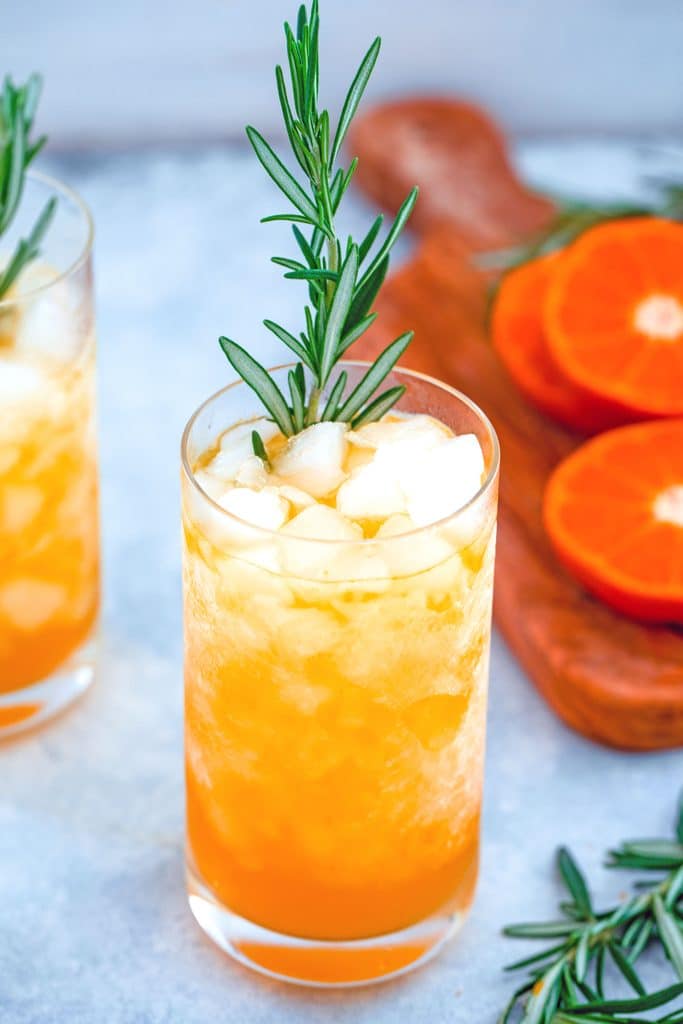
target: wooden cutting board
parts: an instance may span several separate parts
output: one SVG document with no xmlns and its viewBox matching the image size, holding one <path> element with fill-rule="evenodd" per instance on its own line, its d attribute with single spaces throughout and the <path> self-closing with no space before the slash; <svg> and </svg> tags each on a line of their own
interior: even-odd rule
<svg viewBox="0 0 683 1024">
<path fill-rule="evenodd" d="M 539 691 L 565 722 L 588 737 L 623 749 L 646 750 L 683 745 L 683 631 L 637 624 L 617 614 L 587 594 L 556 562 L 541 523 L 541 501 L 545 480 L 558 461 L 580 443 L 582 438 L 549 420 L 521 399 L 489 343 L 485 327 L 486 283 L 471 261 L 472 253 L 511 243 L 543 224 L 552 212 L 546 200 L 532 194 L 518 181 L 507 158 L 504 141 L 495 126 L 475 107 L 454 101 L 424 99 L 381 106 L 358 120 L 351 146 L 360 159 L 357 181 L 374 200 L 393 212 L 414 183 L 422 187 L 412 226 L 420 235 L 414 257 L 388 280 L 378 302 L 379 320 L 358 347 L 369 358 L 400 332 L 412 326 L 417 334 L 403 361 L 406 365 L 444 380 L 471 396 L 490 417 L 499 435 L 502 452 L 498 553 L 494 613 L 498 627 Z"/>
</svg>

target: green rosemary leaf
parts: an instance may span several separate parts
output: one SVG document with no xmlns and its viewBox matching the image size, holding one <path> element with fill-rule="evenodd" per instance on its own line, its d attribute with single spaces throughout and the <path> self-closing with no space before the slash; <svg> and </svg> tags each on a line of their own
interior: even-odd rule
<svg viewBox="0 0 683 1024">
<path fill-rule="evenodd" d="M 343 193 L 344 173 L 340 167 L 335 173 L 330 188 L 330 192 L 333 210 L 336 213 L 343 197 Z"/>
<path fill-rule="evenodd" d="M 316 208 L 294 177 L 290 173 L 274 152 L 270 146 L 255 128 L 248 126 L 246 130 L 247 135 L 258 159 L 270 177 L 291 202 L 310 223 L 314 225 L 318 224 L 318 213 Z"/>
<path fill-rule="evenodd" d="M 677 839 L 679 843 L 683 844 L 683 794 L 680 795 L 678 805 L 678 810 L 675 830 Z M 683 200 L 683 189 L 681 189 L 681 200 Z"/>
<path fill-rule="evenodd" d="M 265 445 L 258 431 L 254 430 L 251 433 L 251 437 L 252 449 L 255 455 L 262 460 L 267 467 L 270 468 L 270 462 Z"/>
<path fill-rule="evenodd" d="M 354 78 L 342 108 L 330 155 L 330 167 L 335 162 L 373 70 L 381 48 L 381 40 L 378 36 L 374 41 L 367 52 Z"/>
<path fill-rule="evenodd" d="M 384 217 L 380 214 L 376 218 L 368 232 L 359 246 L 359 258 L 361 263 L 365 260 L 383 224 Z"/>
<path fill-rule="evenodd" d="M 683 936 L 680 928 L 675 918 L 665 907 L 660 897 L 657 893 L 653 898 L 653 905 L 656 923 L 660 938 L 675 971 L 679 978 L 683 980 Z"/>
<path fill-rule="evenodd" d="M 638 995 L 645 995 L 646 991 L 635 969 L 629 960 L 625 955 L 617 942 L 613 941 L 607 947 L 616 966 L 624 977 Z M 598 991 L 601 996 L 604 994 L 599 986 Z"/>
<path fill-rule="evenodd" d="M 351 421 L 366 402 L 370 399 L 377 388 L 384 380 L 406 349 L 413 337 L 413 332 L 411 331 L 403 334 L 399 337 L 381 353 L 363 377 L 339 411 L 338 420 Z"/>
<path fill-rule="evenodd" d="M 520 999 L 529 993 L 533 984 L 532 982 L 526 982 L 514 991 L 498 1019 L 498 1024 L 509 1024 L 511 1017 L 517 1006 Z"/>
<path fill-rule="evenodd" d="M 293 233 L 299 247 L 309 267 L 316 267 L 316 256 L 312 249 L 310 244 L 301 231 L 295 224 L 292 228 Z"/>
<path fill-rule="evenodd" d="M 353 246 L 341 270 L 335 290 L 326 325 L 320 367 L 320 386 L 324 387 L 335 361 L 341 335 L 350 310 L 358 268 L 358 247 Z"/>
<path fill-rule="evenodd" d="M 624 950 L 628 952 L 629 948 L 632 946 L 638 935 L 644 922 L 642 918 L 638 917 L 632 919 L 621 936 L 621 945 Z"/>
<path fill-rule="evenodd" d="M 675 906 L 683 892 L 683 866 L 677 870 L 673 876 L 665 897 L 665 906 L 669 911 Z"/>
<path fill-rule="evenodd" d="M 653 993 L 641 997 L 628 999 L 596 1001 L 589 1006 L 578 1006 L 572 1008 L 572 1013 L 584 1019 L 591 1013 L 613 1014 L 620 1015 L 632 1013 L 638 1013 L 657 1008 L 667 1004 L 680 997 L 683 993 L 683 984 L 679 983 Z"/>
<path fill-rule="evenodd" d="M 631 963 L 635 963 L 648 944 L 654 931 L 654 922 L 650 919 L 646 919 L 643 923 L 640 931 L 634 940 L 629 952 L 629 959 Z"/>
<path fill-rule="evenodd" d="M 373 273 L 365 278 L 357 288 L 354 294 L 350 309 L 344 327 L 345 333 L 351 330 L 367 315 L 375 300 L 384 281 L 389 265 L 389 259 L 387 255 Z"/>
<path fill-rule="evenodd" d="M 285 221 L 289 222 L 307 224 L 307 225 L 311 224 L 310 218 L 302 215 L 298 215 L 289 213 L 270 215 L 260 218 L 260 223 L 268 223 Z"/>
<path fill-rule="evenodd" d="M 593 909 L 584 877 L 567 847 L 561 847 L 558 851 L 557 860 L 560 873 L 579 911 L 587 918 L 593 918 Z"/>
<path fill-rule="evenodd" d="M 264 320 L 263 322 L 266 327 L 270 331 L 289 348 L 313 371 L 316 369 L 307 350 L 301 342 L 278 324 L 270 320 Z"/>
<path fill-rule="evenodd" d="M 312 168 L 304 148 L 301 144 L 297 135 L 294 116 L 290 105 L 282 69 L 279 64 L 275 70 L 277 91 L 288 137 L 295 156 L 305 174 L 309 174 Z"/>
<path fill-rule="evenodd" d="M 604 998 L 605 994 L 604 987 L 604 973 L 606 952 L 605 945 L 600 945 L 597 950 L 595 960 L 595 986 L 599 997 Z"/>
<path fill-rule="evenodd" d="M 14 133 L 9 158 L 9 173 L 4 191 L 3 213 L 0 219 L 0 234 L 6 230 L 19 204 L 24 178 L 26 141 L 23 120 L 20 115 L 15 120 Z M 15 124 L 18 120 L 21 124 Z"/>
<path fill-rule="evenodd" d="M 575 963 L 576 978 L 579 983 L 585 980 L 589 961 L 589 947 L 590 937 L 588 929 L 581 934 L 576 950 Z"/>
<path fill-rule="evenodd" d="M 402 231 L 413 210 L 419 194 L 419 190 L 416 185 L 403 202 L 389 231 L 366 273 L 366 277 L 372 274 L 377 267 L 389 253 Z"/>
<path fill-rule="evenodd" d="M 535 954 L 516 961 L 505 966 L 504 971 L 509 972 L 514 971 L 522 968 L 540 964 L 544 960 L 568 949 L 569 947 L 567 943 L 562 943 L 548 948 Z"/>
<path fill-rule="evenodd" d="M 339 343 L 337 351 L 337 358 L 340 358 L 348 349 L 353 344 L 361 337 L 377 318 L 377 314 L 373 313 L 368 316 L 363 318 L 355 327 L 344 335 Z"/>
<path fill-rule="evenodd" d="M 328 281 L 337 282 L 340 274 L 326 269 L 299 267 L 285 274 L 284 277 L 291 280 L 322 281 Z"/>
<path fill-rule="evenodd" d="M 286 42 L 286 48 L 289 66 L 295 109 L 299 118 L 303 120 L 303 97 L 301 85 L 302 70 L 302 66 L 299 54 L 299 48 L 298 43 L 288 23 L 285 23 L 284 27 Z"/>
<path fill-rule="evenodd" d="M 306 269 L 302 263 L 287 257 L 271 256 L 271 262 L 279 266 L 292 270 L 301 270 Z"/>
<path fill-rule="evenodd" d="M 517 924 L 506 926 L 503 930 L 503 934 L 509 937 L 522 938 L 548 938 L 568 935 L 577 931 L 577 923 L 569 921 L 553 921 L 547 922 Z"/>
<path fill-rule="evenodd" d="M 559 961 L 544 974 L 542 978 L 533 988 L 532 993 L 526 1005 L 522 1024 L 542 1024 L 546 1008 L 560 982 L 564 965 L 563 961 Z"/>
<path fill-rule="evenodd" d="M 377 421 L 396 404 L 405 393 L 407 389 L 404 385 L 399 385 L 391 388 L 381 394 L 365 407 L 358 416 L 353 419 L 351 425 L 354 430 L 368 423 Z"/>
<path fill-rule="evenodd" d="M 329 395 L 320 421 L 331 421 L 335 419 L 339 408 L 343 399 L 343 394 L 346 386 L 348 375 L 346 371 L 342 371 L 336 381 Z"/>
<path fill-rule="evenodd" d="M 293 370 L 288 371 L 288 384 L 290 393 L 292 408 L 292 419 L 295 433 L 299 432 L 303 429 L 305 420 L 305 392 L 300 389 L 300 380 Z"/>
<path fill-rule="evenodd" d="M 277 424 L 282 433 L 286 436 L 291 436 L 295 432 L 289 407 L 278 387 L 265 369 L 249 353 L 236 343 L 221 335 L 219 342 L 227 358 L 237 373 L 258 396 Z"/>
<path fill-rule="evenodd" d="M 343 197 L 349 186 L 357 169 L 358 163 L 358 158 L 354 157 L 347 171 L 343 176 L 341 181 L 340 196 L 339 198 Z"/>
<path fill-rule="evenodd" d="M 46 204 L 28 237 L 20 240 L 9 262 L 0 276 L 0 297 L 5 294 L 14 282 L 25 265 L 37 258 L 40 252 L 40 245 L 48 229 L 56 211 L 57 201 L 55 197 L 51 197 Z"/>
</svg>

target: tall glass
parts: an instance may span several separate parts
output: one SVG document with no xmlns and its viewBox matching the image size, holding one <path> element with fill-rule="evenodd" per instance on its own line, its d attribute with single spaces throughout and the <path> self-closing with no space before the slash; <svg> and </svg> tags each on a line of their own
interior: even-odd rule
<svg viewBox="0 0 683 1024">
<path fill-rule="evenodd" d="M 90 214 L 80 198 L 61 184 L 39 173 L 29 174 L 18 213 L 9 233 L 0 240 L 0 266 L 9 257 L 18 239 L 27 235 L 49 197 L 57 200 L 56 214 L 43 242 L 40 259 L 28 265 L 11 291 L 0 302 L 0 738 L 41 722 L 81 694 L 93 679 L 93 635 L 97 618 L 99 585 L 98 491 L 95 419 L 95 352 L 91 262 L 93 228 Z"/>
<path fill-rule="evenodd" d="M 436 525 L 382 540 L 330 541 L 300 539 L 249 526 L 226 512 L 203 491 L 192 473 L 200 457 L 227 427 L 263 414 L 246 385 L 235 384 L 210 398 L 190 419 L 182 440 L 182 498 L 184 563 L 187 823 L 187 859 L 190 905 L 199 923 L 218 944 L 240 960 L 268 974 L 310 984 L 355 984 L 403 971 L 431 954 L 462 922 L 472 900 L 477 875 L 498 477 L 498 444 L 489 421 L 464 395 L 425 376 L 400 370 L 387 383 L 409 385 L 399 409 L 435 416 L 457 433 L 475 432 L 484 452 L 487 475 L 479 494 L 456 514 Z M 346 363 L 350 386 L 366 371 L 364 364 Z M 286 367 L 274 373 L 281 387 L 286 387 Z"/>
</svg>

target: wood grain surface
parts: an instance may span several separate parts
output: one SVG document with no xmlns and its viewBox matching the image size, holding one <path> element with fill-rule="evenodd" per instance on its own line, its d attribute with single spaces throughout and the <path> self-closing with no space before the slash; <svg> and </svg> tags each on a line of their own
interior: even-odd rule
<svg viewBox="0 0 683 1024">
<path fill-rule="evenodd" d="M 470 259 L 475 252 L 513 242 L 541 225 L 551 212 L 549 204 L 522 186 L 512 170 L 501 134 L 486 116 L 470 105 L 444 99 L 423 99 L 383 106 L 360 118 L 351 145 L 360 158 L 358 177 L 361 186 L 388 210 L 395 210 L 414 182 L 422 189 L 413 226 L 420 234 L 414 258 L 388 280 L 378 302 L 379 320 L 358 347 L 369 357 L 405 328 L 415 328 L 416 336 L 403 363 L 444 380 L 469 394 L 489 415 L 500 437 L 502 456 L 498 550 L 494 612 L 498 627 L 539 691 L 566 723 L 590 738 L 624 749 L 645 750 L 683 745 L 683 632 L 674 629 L 644 626 L 619 615 L 588 595 L 556 562 L 541 524 L 541 500 L 545 481 L 556 463 L 582 439 L 546 418 L 520 397 L 489 343 L 486 331 L 486 281 Z"/>
</svg>

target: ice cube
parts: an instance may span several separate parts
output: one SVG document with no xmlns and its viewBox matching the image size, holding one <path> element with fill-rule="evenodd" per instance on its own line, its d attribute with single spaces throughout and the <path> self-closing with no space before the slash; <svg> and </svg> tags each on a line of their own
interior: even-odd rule
<svg viewBox="0 0 683 1024">
<path fill-rule="evenodd" d="M 0 406 L 10 405 L 16 403 L 37 399 L 46 384 L 46 378 L 39 368 L 29 363 L 10 358 L 0 358 Z"/>
<path fill-rule="evenodd" d="M 217 501 L 225 494 L 227 487 L 226 481 L 214 475 L 206 469 L 199 469 L 194 472 L 194 478 L 201 488 L 212 500 Z"/>
<path fill-rule="evenodd" d="M 297 511 L 309 507 L 316 504 L 316 500 L 307 493 L 300 489 L 290 485 L 280 485 L 276 487 L 278 491 Z"/>
<path fill-rule="evenodd" d="M 418 444 L 424 450 L 429 450 L 452 436 L 450 430 L 442 423 L 428 415 L 417 414 L 396 418 L 392 417 L 368 424 L 349 434 L 349 440 L 352 444 L 362 447 L 380 448 L 409 441 Z"/>
<path fill-rule="evenodd" d="M 256 490 L 258 490 L 266 486 L 268 482 L 268 475 L 266 467 L 262 459 L 253 454 L 245 459 L 240 466 L 236 474 L 235 478 L 236 484 Z"/>
<path fill-rule="evenodd" d="M 225 431 L 221 436 L 220 445 L 221 450 L 230 450 L 247 442 L 247 452 L 251 453 L 253 449 L 251 439 L 253 431 L 258 432 L 265 445 L 280 433 L 277 425 L 264 417 L 255 419 L 239 423 Z"/>
<path fill-rule="evenodd" d="M 0 615 L 9 620 L 14 627 L 24 631 L 32 631 L 44 625 L 52 619 L 66 600 L 67 595 L 64 588 L 56 584 L 32 578 L 21 578 L 5 584 L 0 590 Z"/>
<path fill-rule="evenodd" d="M 339 555 L 336 545 L 323 543 L 327 541 L 353 542 L 362 540 L 363 532 L 360 526 L 347 519 L 334 509 L 328 506 L 317 504 L 304 509 L 283 528 L 282 557 L 285 571 L 292 576 L 301 579 L 327 580 L 334 577 Z M 317 545 L 310 541 L 323 541 Z"/>
<path fill-rule="evenodd" d="M 363 532 L 360 526 L 354 523 L 334 509 L 326 505 L 316 504 L 305 509 L 293 518 L 282 528 L 281 533 L 300 538 L 325 541 L 351 541 L 363 539 Z"/>
<path fill-rule="evenodd" d="M 416 526 L 408 516 L 396 516 L 388 520 L 378 532 L 375 539 L 385 542 L 378 545 L 378 551 L 388 564 L 392 577 L 399 578 L 413 576 L 427 571 L 449 559 L 455 552 L 454 547 L 433 530 L 425 529 L 407 536 L 401 536 Z"/>
<path fill-rule="evenodd" d="M 347 427 L 345 423 L 331 422 L 315 423 L 290 439 L 285 448 L 273 461 L 273 471 L 287 483 L 299 488 L 316 498 L 324 497 L 330 494 L 342 483 L 346 476 L 343 465 L 347 449 Z"/>
<path fill-rule="evenodd" d="M 2 514 L 0 518 L 0 523 L 3 530 L 10 532 L 22 530 L 37 516 L 44 502 L 43 493 L 39 487 L 30 485 L 5 485 L 0 493 Z"/>
<path fill-rule="evenodd" d="M 224 433 L 221 438 L 219 450 L 206 468 L 214 475 L 226 481 L 233 481 L 244 463 L 254 455 L 252 443 L 252 434 L 254 430 L 258 431 L 265 444 L 279 432 L 277 427 L 268 420 L 262 418 L 255 420 L 238 424 Z"/>
<path fill-rule="evenodd" d="M 379 539 L 398 536 L 415 530 L 416 526 L 408 514 L 396 514 L 389 517 L 379 528 L 375 536 Z"/>
<path fill-rule="evenodd" d="M 81 323 L 82 313 L 74 296 L 70 294 L 69 286 L 66 281 L 58 281 L 43 292 L 39 292 L 22 306 L 22 312 L 15 335 L 15 346 L 19 352 L 48 357 L 67 363 L 76 353 L 82 344 L 83 332 Z M 47 273 L 44 284 L 55 279 Z"/>
<path fill-rule="evenodd" d="M 297 582 L 290 580 L 295 591 L 308 600 L 319 600 L 319 583 L 338 583 L 346 590 L 361 590 L 369 592 L 381 592 L 389 585 L 389 571 L 386 563 L 371 546 L 363 544 L 363 532 L 359 525 L 351 521 L 329 506 L 317 505 L 306 509 L 288 523 L 281 532 L 288 537 L 282 545 L 283 564 L 286 572 Z M 338 545 L 322 543 L 314 544 L 310 540 L 349 542 Z"/>
<path fill-rule="evenodd" d="M 272 531 L 277 530 L 286 522 L 289 515 L 289 504 L 278 492 L 276 488 L 266 487 L 258 492 L 244 487 L 235 487 L 228 490 L 219 500 L 221 507 L 234 516 L 253 526 Z M 229 528 L 236 540 L 254 541 L 258 539 L 250 528 L 230 524 Z"/>
<path fill-rule="evenodd" d="M 377 454 L 371 462 L 354 471 L 338 490 L 336 501 L 337 509 L 344 515 L 355 519 L 380 520 L 406 511 L 406 499 L 400 485 L 397 467 L 392 463 L 384 462 Z"/>
<path fill-rule="evenodd" d="M 483 456 L 479 442 L 473 433 L 451 438 L 424 454 L 420 460 L 412 460 L 403 467 L 401 483 L 407 499 L 407 511 L 417 526 L 425 526 L 451 516 L 475 496 L 481 486 L 485 468 Z"/>
</svg>

